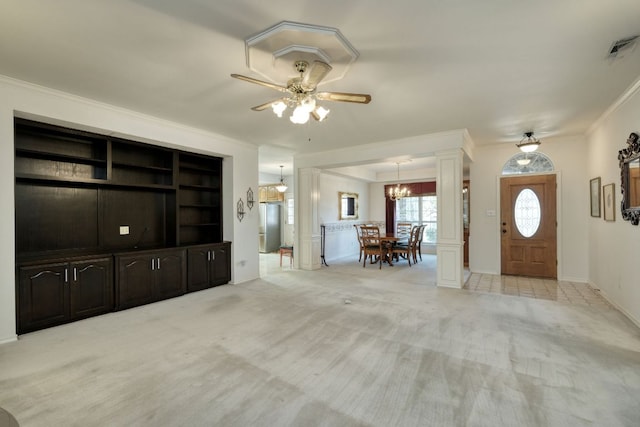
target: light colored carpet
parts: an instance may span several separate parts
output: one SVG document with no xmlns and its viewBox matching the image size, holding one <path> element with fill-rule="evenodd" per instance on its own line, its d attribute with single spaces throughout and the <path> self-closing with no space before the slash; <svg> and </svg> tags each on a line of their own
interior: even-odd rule
<svg viewBox="0 0 640 427">
<path fill-rule="evenodd" d="M 640 419 L 640 331 L 616 310 L 504 295 L 435 288 L 434 273 L 428 260 L 412 268 L 400 265 L 379 270 L 350 261 L 334 263 L 315 272 L 292 270 L 265 260 L 264 278 L 244 284 L 223 286 L 140 307 L 21 336 L 20 341 L 0 346 L 0 406 L 14 415 L 21 426 L 534 426 L 637 426 Z"/>
</svg>

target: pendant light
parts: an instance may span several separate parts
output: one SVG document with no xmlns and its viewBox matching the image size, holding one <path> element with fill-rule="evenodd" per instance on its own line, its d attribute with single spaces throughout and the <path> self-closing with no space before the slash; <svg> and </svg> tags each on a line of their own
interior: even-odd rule
<svg viewBox="0 0 640 427">
<path fill-rule="evenodd" d="M 277 191 L 281 193 L 284 193 L 287 189 L 288 188 L 286 184 L 284 183 L 283 178 L 283 165 L 280 166 L 281 170 L 281 177 L 279 185 L 276 186 Z"/>
</svg>

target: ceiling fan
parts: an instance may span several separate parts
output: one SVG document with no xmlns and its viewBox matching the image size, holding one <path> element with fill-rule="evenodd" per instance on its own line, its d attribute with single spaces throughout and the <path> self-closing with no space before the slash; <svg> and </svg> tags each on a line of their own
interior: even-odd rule
<svg viewBox="0 0 640 427">
<path fill-rule="evenodd" d="M 333 68 L 325 62 L 315 60 L 310 67 L 308 61 L 300 60 L 294 62 L 294 67 L 301 76 L 290 79 L 285 86 L 280 85 L 237 74 L 231 74 L 231 77 L 274 89 L 287 95 L 282 97 L 250 108 L 255 111 L 261 111 L 271 107 L 279 118 L 287 107 L 295 109 L 289 119 L 294 123 L 299 124 L 306 123 L 311 115 L 315 120 L 322 121 L 330 111 L 316 104 L 316 100 L 346 102 L 368 104 L 371 100 L 371 96 L 367 94 L 362 94 L 338 92 L 316 92 L 317 86 Z"/>
</svg>

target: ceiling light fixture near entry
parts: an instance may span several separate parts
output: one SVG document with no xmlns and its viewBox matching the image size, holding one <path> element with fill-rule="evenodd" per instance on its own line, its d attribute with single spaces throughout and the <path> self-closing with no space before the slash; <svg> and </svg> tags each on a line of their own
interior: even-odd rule
<svg viewBox="0 0 640 427">
<path fill-rule="evenodd" d="M 523 137 L 520 142 L 521 143 L 516 144 L 519 149 L 523 152 L 527 153 L 531 152 L 536 151 L 541 143 L 541 141 L 534 137 L 534 131 L 529 131 L 524 133 Z"/>
</svg>

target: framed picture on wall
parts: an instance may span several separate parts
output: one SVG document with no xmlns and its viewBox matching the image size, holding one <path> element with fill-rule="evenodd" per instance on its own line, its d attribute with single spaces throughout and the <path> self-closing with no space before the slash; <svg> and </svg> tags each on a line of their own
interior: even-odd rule
<svg viewBox="0 0 640 427">
<path fill-rule="evenodd" d="M 601 199 L 600 195 L 601 179 L 602 178 L 598 177 L 590 180 L 590 195 L 591 217 L 601 217 Z"/>
<path fill-rule="evenodd" d="M 603 186 L 604 215 L 604 221 L 615 221 L 615 185 L 616 184 L 613 183 Z"/>
</svg>

